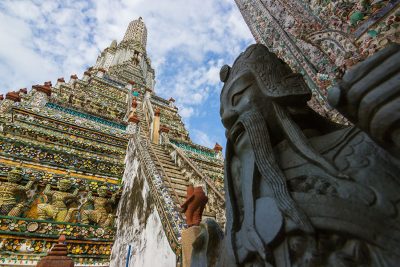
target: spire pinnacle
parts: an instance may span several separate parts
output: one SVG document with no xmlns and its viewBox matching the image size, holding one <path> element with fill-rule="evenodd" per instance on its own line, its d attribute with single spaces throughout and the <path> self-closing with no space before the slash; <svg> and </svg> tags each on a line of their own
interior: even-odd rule
<svg viewBox="0 0 400 267">
<path fill-rule="evenodd" d="M 139 42 L 145 50 L 147 42 L 147 29 L 143 21 L 142 17 L 139 17 L 139 19 L 134 20 L 131 22 L 129 24 L 124 36 L 123 41 L 128 41 Z"/>
</svg>

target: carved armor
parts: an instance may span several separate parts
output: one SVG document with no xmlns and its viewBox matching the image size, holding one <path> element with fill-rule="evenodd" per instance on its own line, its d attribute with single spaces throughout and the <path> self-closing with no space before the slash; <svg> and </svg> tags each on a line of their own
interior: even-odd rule
<svg viewBox="0 0 400 267">
<path fill-rule="evenodd" d="M 23 176 L 22 173 L 22 169 L 19 167 L 12 169 L 8 174 L 8 182 L 0 182 L 0 215 L 16 216 L 20 216 L 22 209 L 24 205 L 23 203 L 17 203 L 17 194 L 21 192 L 26 193 L 33 185 L 34 181 L 30 181 L 24 186 L 18 184 L 21 180 Z"/>
<path fill-rule="evenodd" d="M 90 221 L 102 227 L 112 227 L 114 219 L 114 215 L 107 211 L 107 206 L 115 203 L 115 195 L 112 196 L 111 199 L 105 198 L 107 195 L 107 187 L 101 186 L 98 190 L 99 197 L 93 197 L 91 190 L 88 194 L 87 200 L 94 203 L 94 210 L 83 210 L 82 215 L 81 222 L 88 225 Z"/>
<path fill-rule="evenodd" d="M 51 186 L 52 185 L 48 184 L 43 192 L 46 195 L 51 197 L 51 203 L 38 204 L 38 218 L 43 220 L 48 219 L 52 219 L 58 222 L 69 222 L 71 218 L 73 212 L 77 210 L 76 208 L 72 208 L 68 209 L 67 204 L 68 201 L 76 199 L 79 191 L 77 187 L 72 194 L 67 192 L 65 192 L 71 188 L 71 181 L 67 179 L 63 179 L 59 181 L 57 186 L 60 191 L 55 191 L 51 190 Z"/>
<path fill-rule="evenodd" d="M 293 74 L 288 66 L 280 60 L 263 45 L 257 44 L 249 47 L 235 62 L 233 67 L 225 66 L 221 69 L 221 80 L 225 83 L 221 95 L 221 115 L 228 139 L 225 166 L 225 182 L 227 217 L 226 232 L 218 259 L 205 259 L 201 252 L 212 243 L 218 243 L 219 237 L 213 237 L 209 227 L 203 227 L 203 232 L 195 243 L 191 266 L 396 266 L 400 260 L 400 218 L 398 209 L 400 161 L 393 156 L 399 156 L 399 114 L 398 87 L 400 51 L 400 45 L 393 45 L 377 53 L 348 72 L 330 97 L 331 103 L 357 126 L 348 127 L 332 123 L 314 112 L 306 104 L 311 95 L 300 76 Z"/>
</svg>

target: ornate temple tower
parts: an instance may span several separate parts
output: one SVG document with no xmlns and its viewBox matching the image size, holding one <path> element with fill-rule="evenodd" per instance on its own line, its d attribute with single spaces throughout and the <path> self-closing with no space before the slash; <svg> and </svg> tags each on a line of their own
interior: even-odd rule
<svg viewBox="0 0 400 267">
<path fill-rule="evenodd" d="M 319 113 L 338 119 L 335 114 L 331 113 L 325 104 L 327 89 L 333 85 L 336 78 L 340 78 L 347 69 L 385 46 L 390 42 L 400 42 L 400 37 L 398 29 L 400 20 L 400 2 L 395 0 L 373 1 L 331 1 L 297 0 L 293 1 L 283 0 L 235 0 L 256 41 L 265 45 L 291 66 L 294 71 L 302 74 L 313 92 L 314 98 L 312 105 Z"/>
<path fill-rule="evenodd" d="M 114 76 L 127 82 L 132 79 L 132 76 L 143 84 L 148 88 L 154 88 L 154 71 L 151 66 L 151 62 L 146 53 L 147 33 L 147 29 L 141 17 L 139 19 L 135 20 L 130 23 L 122 41 L 118 44 L 115 40 L 100 54 L 96 62 L 95 68 L 105 69 L 111 77 Z"/>
<path fill-rule="evenodd" d="M 32 86 L 32 90 L 21 89 L 0 97 L 0 265 L 13 266 L 34 266 L 58 240 L 59 235 L 64 234 L 68 242 L 68 255 L 80 266 L 125 266 L 127 260 L 135 266 L 149 266 L 156 259 L 161 266 L 175 266 L 181 259 L 180 234 L 185 225 L 183 216 L 178 207 L 186 197 L 186 188 L 189 184 L 202 185 L 210 200 L 203 215 L 215 218 L 223 225 L 224 220 L 222 186 L 223 182 L 223 163 L 220 149 L 212 149 L 197 145 L 191 141 L 172 98 L 165 100 L 154 93 L 154 71 L 146 52 L 147 30 L 144 21 L 140 18 L 131 22 L 121 42 L 113 41 L 99 56 L 94 66 L 85 71 L 81 78 L 73 74 L 69 79 L 59 78 L 54 85 L 51 81 Z"/>
</svg>

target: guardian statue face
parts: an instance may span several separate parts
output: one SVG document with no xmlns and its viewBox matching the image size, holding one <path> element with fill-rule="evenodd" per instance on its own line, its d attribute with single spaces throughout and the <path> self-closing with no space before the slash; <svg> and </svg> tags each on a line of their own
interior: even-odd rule
<svg viewBox="0 0 400 267">
<path fill-rule="evenodd" d="M 59 190 L 64 192 L 69 190 L 72 186 L 72 182 L 68 179 L 62 179 L 58 181 L 57 186 Z"/>
<path fill-rule="evenodd" d="M 18 167 L 16 167 L 9 172 L 7 176 L 8 181 L 12 183 L 17 183 L 22 180 L 23 176 L 22 172 L 22 168 Z"/>
<path fill-rule="evenodd" d="M 97 191 L 100 197 L 106 197 L 107 195 L 107 187 L 105 186 L 100 186 Z"/>
</svg>

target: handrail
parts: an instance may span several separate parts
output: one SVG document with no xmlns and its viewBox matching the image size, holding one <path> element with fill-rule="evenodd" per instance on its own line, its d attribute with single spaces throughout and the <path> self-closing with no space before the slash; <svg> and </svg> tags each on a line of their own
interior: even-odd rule
<svg viewBox="0 0 400 267">
<path fill-rule="evenodd" d="M 184 152 L 182 152 L 180 148 L 173 144 L 174 143 L 169 142 L 169 143 L 175 150 L 184 160 L 196 173 L 199 177 L 207 183 L 207 184 L 221 200 L 224 200 L 224 197 L 215 187 L 209 180 L 209 178 L 203 175 L 197 168 L 184 154 Z"/>
<path fill-rule="evenodd" d="M 163 173 L 167 179 L 169 185 L 179 205 L 181 205 L 182 204 L 175 190 L 172 186 L 172 181 L 170 177 L 167 174 L 160 160 L 156 154 L 152 146 L 152 144 L 149 145 L 151 151 L 155 157 L 156 159 L 159 163 Z"/>
<path fill-rule="evenodd" d="M 150 114 L 151 119 L 152 121 L 155 115 L 154 114 L 154 113 L 151 103 L 149 99 L 150 98 L 144 97 L 144 99 L 143 103 L 146 104 L 148 110 Z"/>
<path fill-rule="evenodd" d="M 172 230 L 171 234 L 175 244 L 178 246 L 174 248 L 171 244 L 170 244 L 174 251 L 180 250 L 180 233 L 184 226 L 184 221 L 179 212 L 174 205 L 169 204 L 168 197 L 172 199 L 171 195 L 166 188 L 162 189 L 161 185 L 162 181 L 160 174 L 157 169 L 151 157 L 147 148 L 147 142 L 140 137 L 140 135 L 133 135 L 132 137 L 136 144 L 139 153 L 138 153 L 140 160 L 144 167 L 150 188 L 150 189 L 154 191 L 155 197 L 156 206 L 159 212 L 160 217 L 168 218 L 168 214 L 172 216 L 176 220 L 162 220 L 162 225 L 166 224 L 168 228 Z M 156 202 L 162 202 L 158 206 Z M 166 195 L 163 194 L 164 191 Z M 169 236 L 167 233 L 167 237 Z"/>
</svg>

